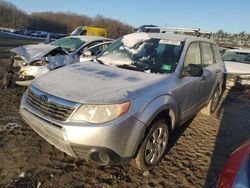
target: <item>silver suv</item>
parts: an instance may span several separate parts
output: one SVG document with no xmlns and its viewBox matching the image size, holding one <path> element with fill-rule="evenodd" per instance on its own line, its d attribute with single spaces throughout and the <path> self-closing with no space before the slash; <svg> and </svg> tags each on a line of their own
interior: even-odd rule
<svg viewBox="0 0 250 188">
<path fill-rule="evenodd" d="M 96 60 L 85 63 L 76 63 L 54 71 L 33 81 L 22 98 L 20 109 L 21 116 L 37 133 L 59 149 L 72 156 L 86 159 L 100 165 L 118 164 L 127 162 L 133 159 L 138 168 L 144 170 L 151 168 L 160 162 L 166 150 L 170 135 L 174 130 L 192 117 L 206 106 L 205 113 L 213 113 L 217 106 L 223 79 L 224 66 L 216 44 L 211 40 L 200 37 L 178 34 L 154 33 L 133 33 L 120 38 L 108 47 Z"/>
</svg>

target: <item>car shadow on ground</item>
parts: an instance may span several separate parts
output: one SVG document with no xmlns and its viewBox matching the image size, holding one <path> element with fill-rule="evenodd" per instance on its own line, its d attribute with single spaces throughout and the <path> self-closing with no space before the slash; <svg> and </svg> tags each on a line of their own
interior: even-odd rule
<svg viewBox="0 0 250 188">
<path fill-rule="evenodd" d="M 177 142 L 182 135 L 183 137 L 183 134 L 185 131 L 189 126 L 192 122 L 194 118 L 195 118 L 197 114 L 194 116 L 189 120 L 179 127 L 173 131 L 173 132 L 170 136 L 168 146 L 166 150 L 165 155 L 166 156 L 169 151 L 170 153 L 170 151 L 174 146 Z"/>
<path fill-rule="evenodd" d="M 206 178 L 204 188 L 210 188 L 215 187 L 220 173 L 227 159 L 232 152 L 246 141 L 250 136 L 250 118 L 249 114 L 250 110 L 250 100 L 248 100 L 246 94 L 241 92 L 236 92 L 232 89 L 225 92 L 216 114 L 219 119 L 221 119 L 216 139 L 214 144 L 214 148 L 212 153 L 210 165 L 208 171 Z"/>
</svg>

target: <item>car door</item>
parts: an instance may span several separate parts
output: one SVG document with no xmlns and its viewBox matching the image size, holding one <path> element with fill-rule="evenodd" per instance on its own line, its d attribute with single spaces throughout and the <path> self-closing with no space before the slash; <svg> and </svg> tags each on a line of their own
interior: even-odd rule
<svg viewBox="0 0 250 188">
<path fill-rule="evenodd" d="M 177 85 L 179 86 L 175 93 L 174 94 L 179 102 L 181 115 L 181 120 L 184 120 L 188 118 L 195 113 L 194 112 L 193 110 L 198 106 L 199 101 L 201 81 L 202 77 L 196 77 L 185 75 L 183 74 L 185 73 L 181 73 L 180 79 L 178 81 Z M 199 42 L 194 42 L 189 45 L 189 46 L 185 56 L 183 68 L 183 72 L 189 64 L 193 64 L 202 66 L 201 53 Z"/>
<path fill-rule="evenodd" d="M 99 40 L 97 41 L 90 42 L 88 43 L 83 45 L 79 48 L 73 53 L 71 54 L 74 60 L 74 62 L 78 62 L 82 61 L 81 57 L 84 51 L 87 50 L 87 49 L 92 47 L 101 43 L 103 43 L 103 40 Z"/>
<path fill-rule="evenodd" d="M 83 49 L 82 54 L 80 56 L 80 62 L 85 61 L 93 59 L 97 56 L 104 50 L 113 42 L 111 41 L 104 41 L 106 42 L 99 43 Z"/>
<path fill-rule="evenodd" d="M 201 42 L 201 47 L 203 66 L 203 74 L 201 82 L 200 94 L 199 98 L 200 102 L 201 103 L 209 99 L 210 95 L 214 90 L 217 85 L 218 81 L 218 74 L 219 74 L 221 70 L 214 57 L 214 56 L 211 44 L 206 42 Z"/>
</svg>

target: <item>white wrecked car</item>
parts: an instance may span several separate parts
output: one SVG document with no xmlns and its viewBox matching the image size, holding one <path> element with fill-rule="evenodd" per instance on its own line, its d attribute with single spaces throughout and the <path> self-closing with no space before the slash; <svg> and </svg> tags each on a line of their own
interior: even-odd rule
<svg viewBox="0 0 250 188">
<path fill-rule="evenodd" d="M 250 85 L 250 49 L 228 49 L 230 50 L 226 50 L 222 56 L 222 58 L 225 63 L 227 74 L 227 86 L 230 87 L 235 86 L 240 88 L 245 87 L 249 87 Z"/>
<path fill-rule="evenodd" d="M 6 86 L 14 85 L 15 84 L 23 86 L 28 86 L 33 79 L 39 77 L 44 74 L 54 69 L 70 64 L 82 61 L 89 60 L 96 57 L 98 55 L 113 41 L 107 38 L 102 37 L 90 36 L 69 36 L 54 41 L 48 44 L 27 45 L 15 48 L 10 51 L 11 53 L 12 63 L 8 69 L 5 75 L 4 84 Z"/>
</svg>

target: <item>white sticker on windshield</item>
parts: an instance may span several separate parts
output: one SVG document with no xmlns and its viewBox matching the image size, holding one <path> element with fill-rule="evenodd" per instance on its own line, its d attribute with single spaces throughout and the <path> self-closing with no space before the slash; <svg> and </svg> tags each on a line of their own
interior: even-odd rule
<svg viewBox="0 0 250 188">
<path fill-rule="evenodd" d="M 180 45 L 181 43 L 181 41 L 171 40 L 165 39 L 161 39 L 159 43 L 162 44 L 176 45 Z"/>
</svg>

